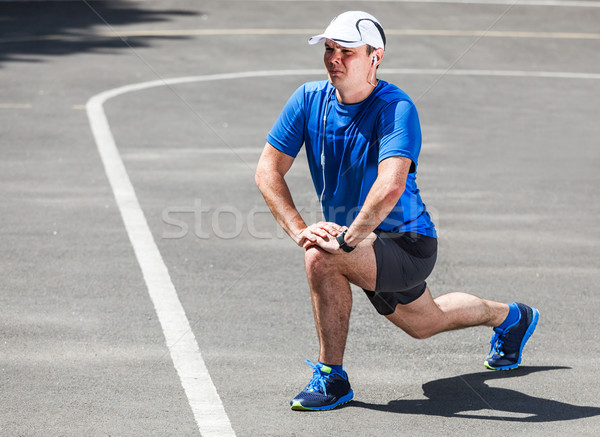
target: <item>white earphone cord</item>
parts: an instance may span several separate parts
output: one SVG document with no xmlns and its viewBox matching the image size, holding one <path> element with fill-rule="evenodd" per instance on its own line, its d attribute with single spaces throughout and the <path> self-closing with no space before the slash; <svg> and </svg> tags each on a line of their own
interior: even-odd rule
<svg viewBox="0 0 600 437">
<path fill-rule="evenodd" d="M 373 56 L 372 61 L 372 68 L 373 72 L 368 79 L 368 83 L 375 88 L 378 85 L 375 83 L 373 83 L 373 79 L 375 78 L 376 72 L 376 67 L 377 57 L 375 56 Z"/>
<path fill-rule="evenodd" d="M 323 121 L 322 144 L 321 158 L 322 174 L 323 186 L 321 194 L 319 200 L 321 207 L 323 216 L 325 219 L 325 214 L 323 204 L 323 199 L 325 192 L 326 187 L 325 170 L 325 164 L 326 160 L 325 156 L 326 130 L 327 115 L 329 103 L 332 95 L 336 88 L 332 88 L 332 90 L 328 94 L 323 106 Z"/>
</svg>

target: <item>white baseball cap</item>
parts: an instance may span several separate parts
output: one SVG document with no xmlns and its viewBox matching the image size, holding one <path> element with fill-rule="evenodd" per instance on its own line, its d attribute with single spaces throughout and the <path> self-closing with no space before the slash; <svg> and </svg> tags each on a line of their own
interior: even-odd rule
<svg viewBox="0 0 600 437">
<path fill-rule="evenodd" d="M 367 44 L 375 48 L 380 48 L 385 49 L 386 38 L 382 27 L 378 20 L 373 16 L 365 12 L 359 11 L 348 11 L 334 18 L 326 29 L 324 33 L 312 37 L 308 40 L 309 44 L 316 44 L 325 40 L 329 39 L 344 47 L 352 48 L 361 46 Z"/>
</svg>

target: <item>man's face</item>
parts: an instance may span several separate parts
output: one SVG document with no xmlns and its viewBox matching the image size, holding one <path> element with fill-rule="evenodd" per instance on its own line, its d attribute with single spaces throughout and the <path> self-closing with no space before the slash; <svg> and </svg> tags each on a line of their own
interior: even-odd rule
<svg viewBox="0 0 600 437">
<path fill-rule="evenodd" d="M 371 57 L 367 54 L 367 50 L 365 45 L 354 48 L 347 48 L 340 45 L 331 40 L 327 39 L 325 43 L 324 63 L 328 73 L 329 80 L 335 88 L 362 87 L 368 85 L 367 79 L 372 67 Z"/>
</svg>

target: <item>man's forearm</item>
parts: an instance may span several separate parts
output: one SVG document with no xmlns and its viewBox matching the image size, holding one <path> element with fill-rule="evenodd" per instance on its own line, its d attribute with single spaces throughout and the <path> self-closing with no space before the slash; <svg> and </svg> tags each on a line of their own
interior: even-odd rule
<svg viewBox="0 0 600 437">
<path fill-rule="evenodd" d="M 355 246 L 363 240 L 380 225 L 395 207 L 405 188 L 407 175 L 411 165 L 411 159 L 400 157 L 394 157 L 382 161 L 379 166 L 378 171 L 379 175 L 372 186 L 365 200 L 364 204 L 346 233 L 345 240 L 348 245 Z"/>
<path fill-rule="evenodd" d="M 379 224 L 386 218 L 396 205 L 402 193 L 399 189 L 391 189 L 384 181 L 376 181 L 372 187 L 367 197 L 363 206 L 350 226 L 345 237 L 347 244 L 353 247 L 357 245 L 376 229 Z"/>
<path fill-rule="evenodd" d="M 293 240 L 298 245 L 300 241 L 299 234 L 306 228 L 306 224 L 295 206 L 291 193 L 285 180 L 280 174 L 270 174 L 262 177 L 258 187 L 262 194 L 272 214 L 278 223 Z"/>
</svg>

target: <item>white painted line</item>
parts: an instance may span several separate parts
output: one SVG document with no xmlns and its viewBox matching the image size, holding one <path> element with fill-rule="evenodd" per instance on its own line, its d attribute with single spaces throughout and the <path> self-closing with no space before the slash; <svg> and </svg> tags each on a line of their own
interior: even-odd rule
<svg viewBox="0 0 600 437">
<path fill-rule="evenodd" d="M 293 28 L 282 29 L 278 28 L 223 28 L 221 29 L 170 29 L 123 31 L 109 31 L 83 35 L 48 35 L 0 38 L 0 44 L 7 43 L 27 42 L 71 39 L 76 38 L 131 38 L 142 37 L 199 36 L 237 36 L 256 35 L 260 36 L 277 35 L 310 35 L 318 33 L 323 29 Z M 461 37 L 501 38 L 562 39 L 596 40 L 600 39 L 600 33 L 582 32 L 546 32 L 524 31 L 459 30 L 445 29 L 385 29 L 386 35 L 403 36 Z"/>
<path fill-rule="evenodd" d="M 497 5 L 532 6 L 544 6 L 567 7 L 586 7 L 595 8 L 600 7 L 600 2 L 591 0 L 374 0 L 374 2 L 385 3 L 436 3 L 459 4 Z M 264 1 L 279 2 L 323 2 L 324 0 L 266 0 Z M 326 0 L 329 2 L 347 2 L 347 0 Z"/>
<path fill-rule="evenodd" d="M 33 108 L 31 104 L 15 103 L 0 103 L 0 109 L 29 109 Z"/>
<path fill-rule="evenodd" d="M 92 37 L 116 38 L 182 36 L 228 36 L 251 35 L 310 35 L 321 32 L 321 29 L 314 29 L 290 28 L 286 29 L 272 28 L 239 28 L 231 29 L 226 28 L 222 29 L 174 29 L 148 30 L 109 32 L 94 33 Z M 566 32 L 505 31 L 434 29 L 385 29 L 386 35 L 411 36 L 457 37 L 472 36 L 491 38 L 528 38 L 551 39 L 600 39 L 600 33 Z"/>
<path fill-rule="evenodd" d="M 201 434 L 206 437 L 219 437 L 235 435 L 221 401 L 208 372 L 194 336 L 167 269 L 149 228 L 111 132 L 103 107 L 105 101 L 123 94 L 155 87 L 198 82 L 266 77 L 325 75 L 322 69 L 255 71 L 194 76 L 152 81 L 129 85 L 103 92 L 92 97 L 85 105 L 94 138 L 128 234 L 165 336 L 166 342 Z M 405 69 L 382 69 L 381 74 L 432 75 L 518 77 L 529 77 L 559 79 L 600 79 L 600 74 L 588 73 L 520 71 L 484 70 Z"/>
<path fill-rule="evenodd" d="M 168 270 L 156 245 L 116 145 L 103 109 L 104 102 L 110 98 L 137 88 L 133 86 L 105 92 L 92 97 L 86 105 L 91 128 L 103 163 L 126 229 L 140 266 L 152 301 L 162 328 L 171 357 L 182 384 L 201 434 L 205 437 L 229 437 L 235 434 L 200 353 L 196 340 L 170 277 Z"/>
<path fill-rule="evenodd" d="M 222 80 L 232 80 L 250 78 L 291 76 L 314 75 L 320 75 L 326 77 L 324 69 L 299 69 L 295 70 L 264 70 L 228 73 L 221 73 L 197 76 L 191 76 L 156 80 L 128 85 L 106 91 L 92 98 L 88 104 L 94 99 L 103 96 L 102 103 L 111 98 L 127 93 L 162 86 L 168 86 L 198 82 L 208 82 Z M 564 79 L 600 79 L 600 73 L 558 72 L 514 70 L 455 70 L 440 69 L 382 68 L 379 72 L 390 74 L 423 75 L 437 75 L 442 74 L 466 76 L 526 77 L 532 77 Z"/>
<path fill-rule="evenodd" d="M 512 77 L 562 79 L 591 80 L 600 80 L 600 73 L 557 72 L 539 71 L 509 70 L 471 70 L 451 69 L 449 70 L 443 69 L 385 69 L 381 68 L 381 74 L 432 75 L 465 76 Z"/>
<path fill-rule="evenodd" d="M 384 74 L 423 75 L 481 76 L 502 77 L 525 77 L 559 79 L 587 79 L 596 80 L 600 79 L 600 73 L 561 72 L 514 70 L 481 70 L 459 69 L 440 69 L 382 68 L 379 73 Z M 117 95 L 126 92 L 135 91 L 158 86 L 168 86 L 188 83 L 251 78 L 314 75 L 320 75 L 326 78 L 324 69 L 300 69 L 298 70 L 269 70 L 214 74 L 199 76 L 193 76 L 151 81 L 127 86 L 113 90 Z"/>
<path fill-rule="evenodd" d="M 589 0 L 375 0 L 372 2 L 387 3 L 439 3 L 462 4 L 498 5 L 509 5 L 515 3 L 515 6 L 550 6 L 573 7 L 600 7 L 600 2 Z M 278 2 L 347 2 L 347 0 L 265 0 L 263 1 Z M 38 1 L 40 0 L 17 0 L 24 3 Z M 13 2 L 16 0 L 0 0 L 0 3 L 5 2 Z M 45 0 L 48 1 L 66 1 L 64 0 Z M 70 1 L 82 1 L 80 0 L 67 0 Z"/>
<path fill-rule="evenodd" d="M 428 29 L 391 29 L 385 31 L 386 35 L 411 36 L 435 36 L 444 37 L 448 36 L 453 37 L 469 37 L 473 36 L 487 38 L 514 38 L 547 39 L 591 39 L 593 40 L 600 39 L 600 33 L 557 32 L 514 31 L 475 30 Z"/>
</svg>

